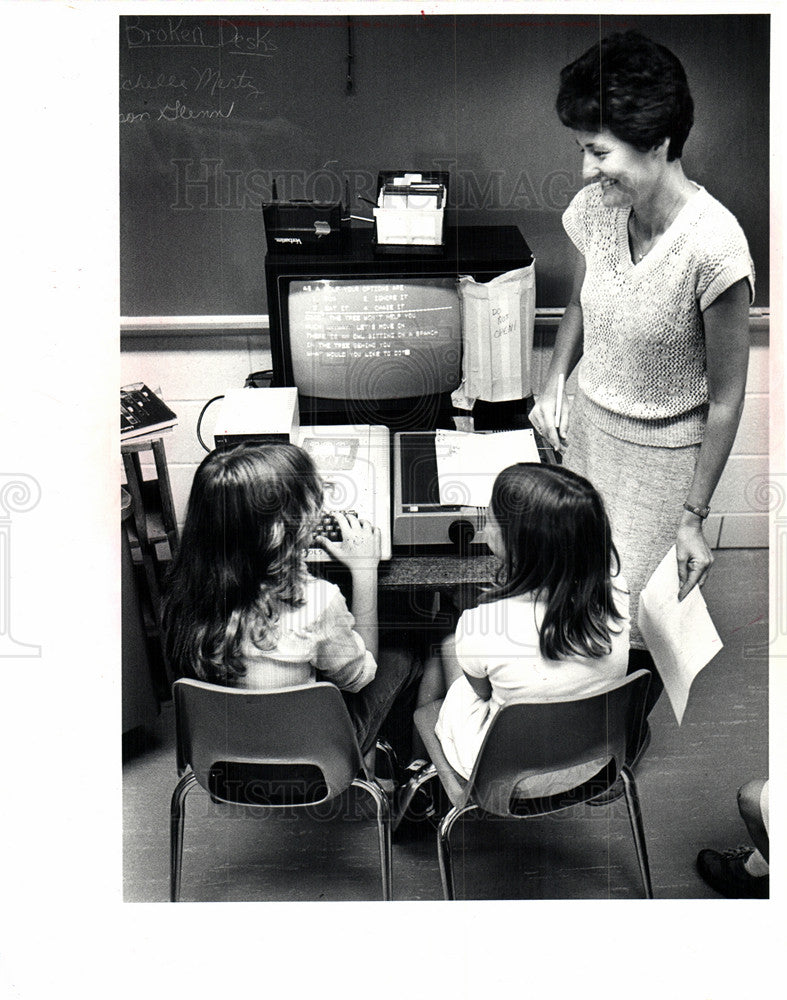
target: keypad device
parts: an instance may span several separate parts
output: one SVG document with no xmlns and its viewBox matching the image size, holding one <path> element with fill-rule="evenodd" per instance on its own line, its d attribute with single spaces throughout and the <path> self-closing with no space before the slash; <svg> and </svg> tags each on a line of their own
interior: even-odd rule
<svg viewBox="0 0 787 1000">
<path fill-rule="evenodd" d="M 329 511 L 323 511 L 319 522 L 314 532 L 314 539 L 316 543 L 320 537 L 324 537 L 333 542 L 342 542 L 342 536 L 341 529 L 334 513 Z M 358 516 L 356 511 L 348 510 L 342 513 Z"/>
<path fill-rule="evenodd" d="M 315 542 L 311 543 L 307 556 L 309 563 L 330 562 L 333 556 L 326 549 L 331 538 L 335 544 L 341 540 L 341 512 L 351 514 L 380 530 L 381 560 L 391 559 L 390 490 L 390 436 L 387 427 L 372 425 L 300 426 L 298 442 L 311 456 L 323 484 L 323 503 L 328 515 L 324 524 L 319 524 Z"/>
</svg>

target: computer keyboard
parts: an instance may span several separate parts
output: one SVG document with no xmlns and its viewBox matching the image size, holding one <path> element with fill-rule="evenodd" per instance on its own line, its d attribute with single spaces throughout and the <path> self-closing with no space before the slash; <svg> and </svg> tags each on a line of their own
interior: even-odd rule
<svg viewBox="0 0 787 1000">
<path fill-rule="evenodd" d="M 390 478 L 390 436 L 387 428 L 372 425 L 301 426 L 299 434 L 299 443 L 310 455 L 323 482 L 325 507 L 328 513 L 341 511 L 354 514 L 380 530 L 381 559 L 391 559 Z M 318 543 L 308 550 L 307 558 L 314 562 L 327 562 L 333 557 Z M 337 536 L 332 540 L 339 541 L 341 533 L 337 523 L 328 526 Z"/>
<path fill-rule="evenodd" d="M 319 540 L 322 536 L 330 541 L 337 542 L 342 542 L 342 532 L 334 512 L 324 511 L 318 524 L 313 534 L 314 543 L 319 545 Z M 352 515 L 357 516 L 357 512 L 353 510 L 348 510 L 341 512 L 347 515 Z"/>
</svg>

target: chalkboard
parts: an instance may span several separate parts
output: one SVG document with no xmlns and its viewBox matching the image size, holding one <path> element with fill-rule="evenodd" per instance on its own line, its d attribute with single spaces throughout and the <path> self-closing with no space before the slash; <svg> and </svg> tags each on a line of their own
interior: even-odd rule
<svg viewBox="0 0 787 1000">
<path fill-rule="evenodd" d="M 123 315 L 265 314 L 263 201 L 269 200 L 275 178 L 279 197 L 340 201 L 348 190 L 353 214 L 368 216 L 379 169 L 442 169 L 450 171 L 449 211 L 453 224 L 517 224 L 536 255 L 538 306 L 566 305 L 573 252 L 560 223 L 562 211 L 581 184 L 580 159 L 570 132 L 561 126 L 553 109 L 559 70 L 604 34 L 633 26 L 672 49 L 684 63 L 695 100 L 695 125 L 684 152 L 684 169 L 736 215 L 748 237 L 758 276 L 757 305 L 769 302 L 769 19 L 768 15 L 618 16 L 519 15 L 243 17 L 129 16 L 120 18 L 120 175 L 121 311 Z"/>
</svg>

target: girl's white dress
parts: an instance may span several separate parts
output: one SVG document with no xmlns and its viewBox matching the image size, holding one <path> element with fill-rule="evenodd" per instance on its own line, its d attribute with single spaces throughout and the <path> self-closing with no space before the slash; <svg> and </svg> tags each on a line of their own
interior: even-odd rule
<svg viewBox="0 0 787 1000">
<path fill-rule="evenodd" d="M 492 687 L 491 699 L 487 701 L 478 697 L 465 676 L 458 678 L 449 689 L 441 709 L 435 731 L 451 766 L 465 778 L 469 777 L 490 722 L 501 706 L 511 701 L 541 701 L 592 693 L 627 674 L 629 641 L 628 595 L 619 576 L 613 591 L 617 610 L 625 617 L 621 623 L 611 623 L 611 653 L 599 658 L 576 656 L 560 661 L 543 658 L 539 649 L 539 631 L 546 605 L 522 594 L 479 606 L 461 615 L 456 631 L 456 656 L 464 672 L 473 677 L 488 677 Z M 529 779 L 521 789 L 523 794 L 537 796 L 558 793 L 584 781 L 602 768 L 607 761 L 603 760 Z"/>
</svg>

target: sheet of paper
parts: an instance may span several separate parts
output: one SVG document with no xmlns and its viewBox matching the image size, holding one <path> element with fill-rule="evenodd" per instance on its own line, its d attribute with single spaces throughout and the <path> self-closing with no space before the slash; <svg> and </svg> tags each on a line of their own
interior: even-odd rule
<svg viewBox="0 0 787 1000">
<path fill-rule="evenodd" d="M 659 671 L 679 725 L 682 721 L 693 681 L 698 674 L 723 647 L 722 643 L 708 612 L 704 598 L 699 587 L 695 587 L 682 602 L 678 602 L 679 581 L 675 546 L 673 546 L 653 574 L 640 595 L 639 612 L 639 627 Z"/>
<path fill-rule="evenodd" d="M 437 429 L 435 441 L 440 503 L 446 505 L 457 505 L 481 507 L 488 507 L 495 478 L 500 471 L 517 462 L 539 462 L 540 458 L 532 429 L 526 429 L 488 433 L 477 433 Z"/>
</svg>

